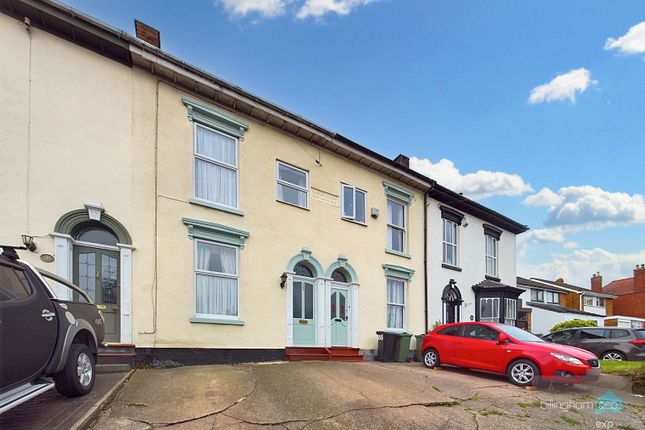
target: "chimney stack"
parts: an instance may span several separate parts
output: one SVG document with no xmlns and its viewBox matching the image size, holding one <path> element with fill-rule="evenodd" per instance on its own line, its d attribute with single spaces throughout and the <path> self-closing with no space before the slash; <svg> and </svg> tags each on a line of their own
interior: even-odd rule
<svg viewBox="0 0 645 430">
<path fill-rule="evenodd" d="M 636 267 L 634 270 L 634 292 L 645 292 L 645 263 L 640 265 L 636 265 Z"/>
<path fill-rule="evenodd" d="M 135 20 L 135 32 L 136 38 L 141 40 L 157 48 L 160 48 L 160 32 L 156 29 L 140 21 Z"/>
<path fill-rule="evenodd" d="M 402 154 L 399 154 L 393 161 L 398 164 L 401 165 L 406 168 L 409 168 L 409 157 L 406 156 Z"/>
<path fill-rule="evenodd" d="M 593 292 L 602 293 L 602 277 L 599 272 L 597 272 L 591 276 L 591 289 Z"/>
</svg>

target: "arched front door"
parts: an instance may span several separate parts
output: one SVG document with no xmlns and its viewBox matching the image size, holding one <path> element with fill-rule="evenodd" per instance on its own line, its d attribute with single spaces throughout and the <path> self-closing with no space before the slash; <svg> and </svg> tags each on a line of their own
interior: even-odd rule
<svg viewBox="0 0 645 430">
<path fill-rule="evenodd" d="M 73 248 L 73 282 L 87 293 L 102 312 L 105 320 L 105 342 L 120 342 L 120 274 L 119 265 L 120 257 L 117 245 L 118 240 L 116 235 L 111 230 L 97 222 L 89 222 L 78 227 L 74 233 L 75 244 Z"/>
<path fill-rule="evenodd" d="M 347 275 L 341 270 L 337 269 L 332 274 L 332 279 L 330 301 L 330 322 L 331 346 L 341 346 L 345 347 L 349 345 L 349 292 Z"/>
<path fill-rule="evenodd" d="M 444 323 L 452 323 L 460 321 L 460 309 L 463 302 L 460 292 L 454 280 L 451 278 L 449 282 L 443 290 L 442 299 L 444 310 Z"/>
<path fill-rule="evenodd" d="M 314 346 L 316 342 L 316 306 L 316 301 L 314 287 L 314 274 L 311 268 L 304 263 L 299 263 L 294 267 L 295 274 L 293 280 L 292 296 L 293 310 L 293 341 L 294 345 L 309 346 Z"/>
</svg>

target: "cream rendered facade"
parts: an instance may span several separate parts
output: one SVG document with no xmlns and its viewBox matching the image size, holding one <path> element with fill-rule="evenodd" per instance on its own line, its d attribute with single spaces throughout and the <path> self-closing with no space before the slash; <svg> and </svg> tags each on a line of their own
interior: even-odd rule
<svg viewBox="0 0 645 430">
<path fill-rule="evenodd" d="M 33 235 L 39 249 L 34 253 L 22 252 L 21 257 L 37 266 L 73 279 L 73 248 L 83 245 L 73 235 L 54 229 L 61 217 L 73 210 L 84 220 L 92 219 L 91 209 L 99 204 L 104 221 L 108 216 L 125 229 L 132 241 L 109 248 L 120 255 L 119 342 L 158 348 L 281 349 L 293 343 L 290 313 L 294 257 L 319 263 L 322 270 L 315 275 L 316 307 L 316 345 L 330 345 L 329 321 L 330 267 L 350 267 L 357 277 L 349 282 L 349 346 L 365 349 L 376 348 L 376 331 L 387 327 L 387 276 L 406 274 L 404 331 L 424 332 L 424 189 L 422 180 L 404 182 L 315 145 L 228 107 L 135 65 L 123 64 L 9 16 L 0 13 L 0 48 L 3 58 L 0 86 L 3 101 L 0 110 L 4 209 L 0 213 L 0 243 L 16 243 L 22 234 Z M 194 197 L 194 122 L 184 101 L 188 100 L 248 126 L 238 142 L 239 214 L 190 202 Z M 242 232 L 239 247 L 239 319 L 235 321 L 195 319 L 195 242 L 202 239 L 191 233 L 195 223 Z M 406 205 L 407 247 L 405 256 L 387 253 L 387 194 L 391 189 L 408 191 L 412 199 Z M 308 209 L 303 209 L 276 201 L 276 164 L 278 160 L 308 171 Z M 341 183 L 354 185 L 367 193 L 365 225 L 341 219 Z M 51 264 L 39 260 L 42 253 L 56 256 Z M 378 208 L 380 217 L 370 217 L 371 208 Z M 287 273 L 284 288 L 280 288 L 282 273 Z"/>
</svg>

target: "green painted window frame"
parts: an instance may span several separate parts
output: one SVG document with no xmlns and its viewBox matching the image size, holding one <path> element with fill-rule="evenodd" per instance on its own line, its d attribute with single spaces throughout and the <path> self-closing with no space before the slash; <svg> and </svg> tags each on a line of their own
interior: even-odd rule
<svg viewBox="0 0 645 430">
<path fill-rule="evenodd" d="M 384 270 L 386 277 L 398 278 L 404 280 L 408 282 L 412 279 L 415 270 L 405 267 L 397 265 L 383 264 L 382 266 Z"/>
<path fill-rule="evenodd" d="M 227 114 L 214 109 L 206 105 L 182 96 L 182 103 L 186 106 L 188 119 L 194 123 L 193 134 L 194 158 L 235 172 L 237 184 L 236 187 L 236 206 L 230 206 L 216 202 L 207 200 L 196 196 L 196 190 L 195 177 L 193 177 L 193 197 L 189 199 L 190 203 L 238 215 L 243 216 L 244 212 L 239 208 L 240 197 L 239 180 L 240 171 L 239 166 L 239 146 L 245 132 L 250 126 L 232 117 Z M 237 165 L 231 166 L 217 160 L 208 159 L 197 152 L 196 139 L 196 129 L 197 125 L 210 130 L 215 133 L 221 133 L 231 138 L 235 139 Z"/>
<path fill-rule="evenodd" d="M 408 205 L 412 203 L 414 197 L 414 193 L 402 187 L 387 181 L 383 181 L 384 190 L 386 196 L 400 200 Z"/>
<path fill-rule="evenodd" d="M 242 138 L 245 132 L 250 126 L 224 113 L 211 108 L 203 104 L 182 96 L 182 102 L 186 107 L 189 121 L 196 122 L 213 128 L 222 132 L 238 138 Z"/>
<path fill-rule="evenodd" d="M 191 240 L 195 238 L 236 246 L 244 248 L 245 240 L 249 237 L 250 233 L 245 231 L 230 227 L 220 224 L 199 220 L 188 218 L 182 218 L 182 222 L 188 227 L 188 235 Z"/>
</svg>

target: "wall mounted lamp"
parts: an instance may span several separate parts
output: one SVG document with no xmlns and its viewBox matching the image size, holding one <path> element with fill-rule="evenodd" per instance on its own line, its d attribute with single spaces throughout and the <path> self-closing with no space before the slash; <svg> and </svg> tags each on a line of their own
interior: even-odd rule
<svg viewBox="0 0 645 430">
<path fill-rule="evenodd" d="M 35 252 L 37 248 L 37 247 L 33 239 L 33 236 L 26 235 L 22 235 L 22 241 L 27 250 L 31 252 Z"/>
<path fill-rule="evenodd" d="M 280 277 L 281 280 L 280 285 L 280 286 L 283 290 L 286 284 L 287 278 L 288 277 L 286 272 L 283 272 L 283 273 Z"/>
</svg>

